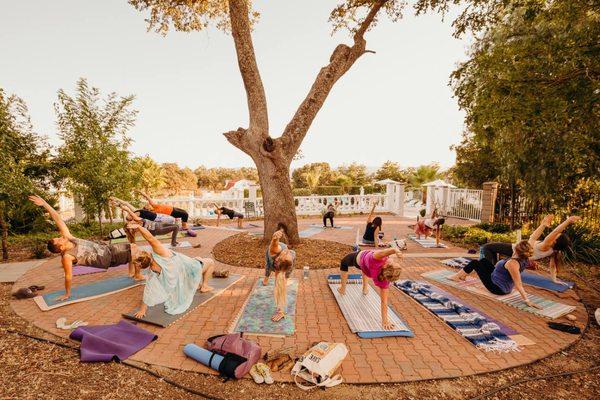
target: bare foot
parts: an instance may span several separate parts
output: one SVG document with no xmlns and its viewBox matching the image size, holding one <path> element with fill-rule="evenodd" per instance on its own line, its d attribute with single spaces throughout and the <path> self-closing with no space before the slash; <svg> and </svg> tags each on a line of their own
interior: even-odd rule
<svg viewBox="0 0 600 400">
<path fill-rule="evenodd" d="M 367 295 L 368 293 L 368 286 L 363 286 L 362 291 L 363 295 Z"/>
<path fill-rule="evenodd" d="M 277 309 L 271 319 L 273 322 L 277 322 L 284 318 L 285 317 L 285 313 L 282 310 L 278 309 Z"/>
<path fill-rule="evenodd" d="M 341 287 L 339 289 L 338 287 L 338 292 L 343 295 L 345 295 L 345 289 Z"/>
<path fill-rule="evenodd" d="M 137 274 L 131 277 L 133 278 L 133 279 L 137 281 L 145 280 L 145 277 L 141 274 Z"/>
<path fill-rule="evenodd" d="M 262 282 L 263 286 L 264 286 L 268 285 L 269 281 L 269 277 L 264 277 Z"/>
<path fill-rule="evenodd" d="M 202 293 L 204 293 L 209 292 L 213 290 L 213 287 L 206 285 L 202 285 L 204 286 L 200 287 L 199 291 Z"/>
<path fill-rule="evenodd" d="M 450 276 L 447 278 L 449 279 L 457 282 L 462 281 L 463 281 L 467 278 L 458 274 L 455 274 Z"/>
</svg>

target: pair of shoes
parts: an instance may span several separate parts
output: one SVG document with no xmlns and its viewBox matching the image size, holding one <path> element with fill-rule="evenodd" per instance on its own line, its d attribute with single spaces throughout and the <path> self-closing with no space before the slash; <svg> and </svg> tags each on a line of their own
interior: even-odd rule
<svg viewBox="0 0 600 400">
<path fill-rule="evenodd" d="M 262 363 L 257 363 L 250 369 L 250 374 L 256 383 L 259 384 L 264 383 L 271 384 L 275 383 L 270 373 L 270 369 L 266 364 Z"/>
</svg>

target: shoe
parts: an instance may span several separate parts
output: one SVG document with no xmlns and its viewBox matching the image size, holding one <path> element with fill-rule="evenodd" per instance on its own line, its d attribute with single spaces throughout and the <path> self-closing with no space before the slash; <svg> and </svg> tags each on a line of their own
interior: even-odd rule
<svg viewBox="0 0 600 400">
<path fill-rule="evenodd" d="M 264 379 L 264 382 L 268 384 L 273 384 L 274 382 L 273 378 L 272 378 L 270 369 L 269 368 L 266 364 L 262 363 L 257 363 L 255 366 Z"/>
<path fill-rule="evenodd" d="M 249 373 L 250 373 L 251 377 L 254 379 L 255 383 L 260 384 L 265 382 L 265 380 L 264 378 L 258 369 L 256 364 L 254 365 L 253 365 Z"/>
</svg>

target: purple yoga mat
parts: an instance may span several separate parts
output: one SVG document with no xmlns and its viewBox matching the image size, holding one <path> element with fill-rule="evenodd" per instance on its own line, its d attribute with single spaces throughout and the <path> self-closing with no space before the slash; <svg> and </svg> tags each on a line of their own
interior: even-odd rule
<svg viewBox="0 0 600 400">
<path fill-rule="evenodd" d="M 70 334 L 70 338 L 81 342 L 80 351 L 80 360 L 83 362 L 99 362 L 122 361 L 139 351 L 158 338 L 158 336 L 137 326 L 122 320 L 118 324 L 112 325 L 103 325 L 79 327 Z"/>
<path fill-rule="evenodd" d="M 105 272 L 109 270 L 107 269 L 99 268 L 87 266 L 78 265 L 74 265 L 72 269 L 72 275 L 74 276 L 91 274 Z M 108 269 L 113 270 L 116 268 L 120 269 L 124 269 L 128 267 L 128 265 L 127 264 L 124 264 L 114 267 Z"/>
</svg>

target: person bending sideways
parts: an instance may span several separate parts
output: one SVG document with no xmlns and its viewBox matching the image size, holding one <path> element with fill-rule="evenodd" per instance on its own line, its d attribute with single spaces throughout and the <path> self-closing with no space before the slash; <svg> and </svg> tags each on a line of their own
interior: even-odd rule
<svg viewBox="0 0 600 400">
<path fill-rule="evenodd" d="M 434 229 L 435 231 L 436 243 L 439 244 L 441 229 L 442 225 L 446 222 L 444 218 L 438 218 L 436 215 L 436 210 L 434 210 L 429 218 L 424 219 L 417 222 L 414 226 L 414 232 L 417 239 L 421 239 L 422 234 L 426 239 L 433 234 Z"/>
<path fill-rule="evenodd" d="M 129 222 L 134 222 L 144 227 L 154 236 L 165 235 L 171 233 L 171 247 L 175 247 L 178 245 L 177 238 L 179 231 L 179 225 L 174 222 L 172 223 L 158 222 L 145 219 L 140 217 L 130 208 L 126 204 L 116 203 L 126 214 L 126 220 Z M 130 243 L 135 243 L 135 233 L 128 229 L 124 229 Z"/>
<path fill-rule="evenodd" d="M 276 306 L 276 311 L 272 317 L 272 321 L 277 322 L 284 318 L 287 305 L 287 280 L 289 279 L 294 268 L 294 263 L 296 256 L 295 251 L 289 249 L 286 244 L 280 241 L 284 233 L 284 229 L 280 229 L 273 234 L 270 244 L 266 250 L 266 261 L 265 276 L 263 280 L 263 285 L 267 285 L 272 272 L 275 272 L 275 277 L 274 298 Z"/>
<path fill-rule="evenodd" d="M 526 268 L 533 253 L 532 247 L 528 241 L 523 240 L 515 245 L 515 248 L 510 258 L 503 259 L 494 265 L 488 259 L 474 260 L 472 261 L 454 275 L 448 278 L 457 281 L 465 280 L 470 273 L 475 271 L 483 284 L 489 292 L 498 295 L 503 295 L 510 294 L 516 288 L 524 301 L 528 306 L 540 309 L 543 308 L 529 300 L 522 283 L 521 274 Z"/>
<path fill-rule="evenodd" d="M 140 193 L 149 203 L 143 208 L 149 211 L 152 211 L 158 214 L 163 214 L 171 216 L 175 218 L 181 219 L 182 223 L 182 228 L 187 231 L 188 236 L 196 237 L 197 235 L 188 225 L 189 214 L 185 210 L 165 204 L 159 204 L 154 202 L 146 193 L 140 192 Z"/>
<path fill-rule="evenodd" d="M 393 282 L 399 279 L 401 270 L 399 264 L 389 256 L 394 255 L 399 259 L 403 257 L 400 250 L 396 248 L 379 250 L 365 250 L 353 252 L 346 255 L 341 261 L 340 269 L 341 271 L 341 285 L 338 290 L 341 295 L 345 295 L 349 266 L 360 268 L 362 275 L 363 295 L 368 295 L 368 278 L 372 279 L 374 284 L 379 288 L 381 300 L 381 315 L 383 328 L 387 330 L 392 330 L 396 328 L 393 323 L 389 322 L 388 315 L 388 299 L 390 282 Z"/>
<path fill-rule="evenodd" d="M 136 210 L 130 203 L 121 199 L 114 197 L 110 197 L 110 200 L 117 204 L 119 206 L 125 206 L 131 210 L 135 210 L 134 213 L 141 218 L 152 221 L 158 222 L 173 223 L 177 223 L 177 219 L 169 215 L 162 214 L 158 214 L 152 211 L 144 209 L 140 209 Z"/>
<path fill-rule="evenodd" d="M 217 226 L 219 226 L 219 222 L 221 217 L 221 215 L 226 215 L 228 216 L 230 220 L 237 218 L 237 224 L 239 229 L 243 228 L 242 227 L 242 221 L 244 217 L 244 215 L 231 209 L 225 207 L 221 207 L 219 206 L 215 203 L 213 203 L 214 208 L 217 215 Z"/>
<path fill-rule="evenodd" d="M 214 265 L 214 260 L 207 258 L 192 258 L 168 249 L 150 233 L 147 229 L 140 225 L 132 222 L 128 224 L 128 229 L 139 232 L 151 246 L 152 252 L 142 251 L 133 259 L 133 263 L 138 269 L 148 270 L 146 283 L 140 308 L 135 314 L 138 319 L 145 316 L 148 307 L 164 303 L 165 312 L 172 315 L 183 313 L 189 308 L 193 301 L 196 291 L 207 292 L 214 290 L 208 284 Z"/>
<path fill-rule="evenodd" d="M 323 216 L 323 224 L 326 229 L 327 225 L 327 222 L 326 224 L 327 219 L 329 219 L 331 224 L 332 229 L 334 226 L 334 220 L 335 212 L 336 212 L 334 204 L 329 203 L 327 207 L 325 212 Z"/>
<path fill-rule="evenodd" d="M 51 239 L 48 242 L 48 250 L 53 253 L 61 255 L 61 261 L 64 272 L 65 295 L 58 298 L 59 301 L 65 300 L 69 298 L 71 294 L 72 270 L 73 265 L 82 265 L 105 269 L 127 263 L 129 264 L 129 275 L 137 280 L 144 279 L 139 270 L 132 264 L 132 254 L 137 254 L 138 250 L 136 244 L 124 243 L 110 245 L 98 243 L 74 237 L 70 232 L 67 226 L 58 213 L 45 200 L 40 197 L 32 194 L 29 198 L 35 205 L 43 207 L 50 215 L 57 227 L 61 237 Z"/>
<path fill-rule="evenodd" d="M 382 227 L 382 221 L 381 217 L 374 217 L 374 212 L 376 205 L 374 202 L 372 208 L 368 216 L 364 234 L 363 237 L 363 243 L 377 247 L 384 245 L 381 241 L 380 235 Z"/>
<path fill-rule="evenodd" d="M 563 231 L 571 224 L 580 220 L 581 218 L 577 216 L 570 216 L 547 235 L 543 240 L 539 240 L 545 229 L 549 228 L 555 215 L 548 215 L 542 219 L 540 226 L 533 232 L 528 240 L 533 249 L 532 256 L 528 259 L 535 262 L 549 257 L 550 276 L 555 283 L 566 284 L 557 278 L 558 271 L 563 262 L 565 252 L 569 249 L 571 242 L 569 238 Z M 509 243 L 493 242 L 485 244 L 481 247 L 480 258 L 484 258 L 495 265 L 498 260 L 498 254 L 506 257 L 510 257 L 514 250 L 514 245 Z"/>
</svg>

